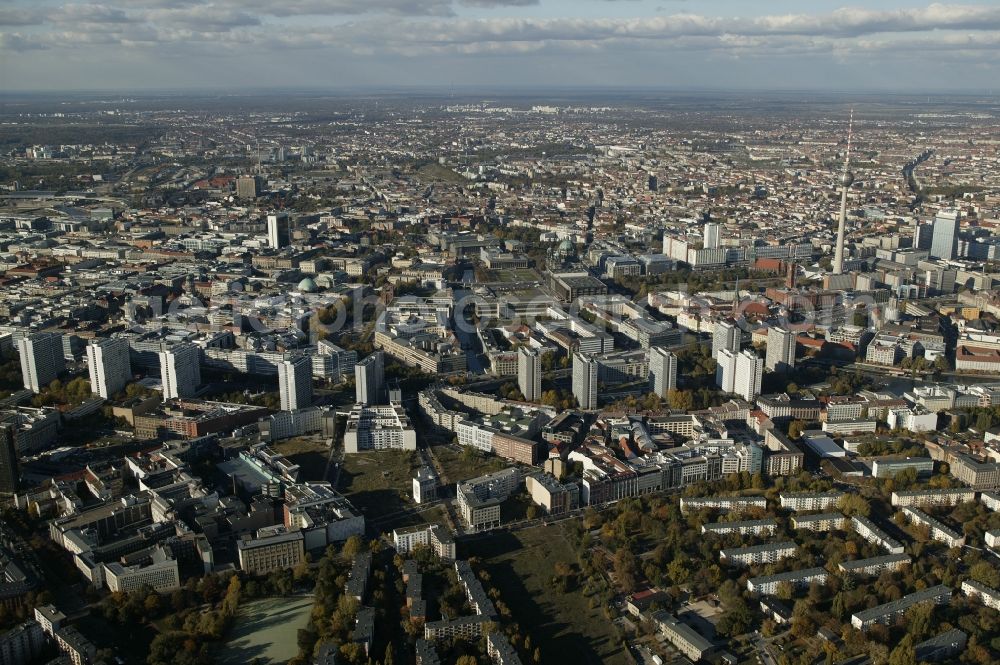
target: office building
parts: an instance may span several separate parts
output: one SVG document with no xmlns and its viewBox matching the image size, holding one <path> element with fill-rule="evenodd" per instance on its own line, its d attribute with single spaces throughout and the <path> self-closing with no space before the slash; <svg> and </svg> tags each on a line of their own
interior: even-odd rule
<svg viewBox="0 0 1000 665">
<path fill-rule="evenodd" d="M 707 250 L 714 250 L 719 249 L 720 243 L 720 225 L 717 223 L 708 223 L 704 225 L 703 236 L 703 248 Z"/>
<path fill-rule="evenodd" d="M 16 442 L 16 426 L 11 423 L 0 423 L 0 495 L 11 495 L 16 493 L 20 485 L 21 472 Z"/>
<path fill-rule="evenodd" d="M 779 327 L 770 327 L 768 331 L 767 339 L 766 362 L 765 366 L 768 371 L 783 373 L 791 370 L 795 365 L 796 336 L 793 332 Z"/>
<path fill-rule="evenodd" d="M 760 359 L 753 351 L 743 350 L 736 358 L 735 377 L 732 392 L 739 395 L 751 403 L 760 394 L 764 365 L 764 360 Z"/>
<path fill-rule="evenodd" d="M 882 458 L 874 460 L 872 464 L 872 476 L 876 478 L 891 478 L 902 471 L 913 468 L 919 476 L 928 476 L 933 473 L 934 463 L 933 459 L 926 457 L 908 457 L 906 458 Z"/>
<path fill-rule="evenodd" d="M 716 379 L 716 384 L 723 393 L 730 393 L 734 392 L 736 373 L 737 354 L 729 349 L 722 349 L 717 356 Z"/>
<path fill-rule="evenodd" d="M 237 544 L 238 559 L 241 569 L 253 575 L 265 575 L 273 571 L 295 568 L 304 558 L 304 536 L 302 531 L 286 532 L 283 527 L 272 527 L 266 532 L 262 531 L 255 539 L 245 535 Z"/>
<path fill-rule="evenodd" d="M 724 319 L 716 322 L 713 334 L 712 357 L 718 359 L 719 353 L 726 348 L 735 354 L 741 350 L 742 336 L 742 331 L 736 322 L 731 319 Z"/>
<path fill-rule="evenodd" d="M 236 183 L 236 194 L 238 199 L 254 199 L 258 197 L 259 193 L 260 185 L 258 177 L 253 175 L 245 175 L 237 178 Z"/>
<path fill-rule="evenodd" d="M 578 352 L 573 354 L 572 369 L 572 383 L 573 393 L 581 409 L 595 409 L 598 405 L 598 378 L 599 364 L 594 356 Z"/>
<path fill-rule="evenodd" d="M 938 212 L 934 220 L 930 250 L 930 257 L 948 260 L 955 258 L 958 244 L 958 235 L 960 223 L 960 212 L 956 210 L 943 210 Z"/>
<path fill-rule="evenodd" d="M 677 389 L 677 357 L 671 352 L 661 347 L 651 347 L 649 353 L 649 375 L 652 391 L 661 397 L 667 398 L 670 390 Z"/>
<path fill-rule="evenodd" d="M 526 401 L 538 401 L 541 396 L 541 358 L 538 350 L 522 346 L 518 351 L 518 386 Z"/>
<path fill-rule="evenodd" d="M 278 367 L 280 406 L 283 411 L 291 411 L 306 408 L 312 406 L 313 398 L 312 375 L 312 362 L 308 355 L 282 360 Z"/>
<path fill-rule="evenodd" d="M 63 341 L 62 336 L 54 333 L 41 332 L 31 334 L 17 341 L 24 387 L 34 393 L 38 393 L 58 376 L 65 368 Z"/>
<path fill-rule="evenodd" d="M 277 213 L 267 215 L 267 227 L 268 243 L 271 248 L 278 249 L 288 246 L 291 238 L 289 217 L 287 213 Z"/>
<path fill-rule="evenodd" d="M 113 592 L 129 593 L 148 587 L 159 593 L 167 592 L 180 587 L 180 579 L 178 562 L 171 553 L 169 549 L 158 545 L 153 548 L 151 560 L 145 565 L 138 564 L 125 566 L 117 562 L 104 563 L 104 578 L 109 590 Z"/>
<path fill-rule="evenodd" d="M 181 343 L 162 349 L 159 354 L 163 400 L 194 396 L 201 382 L 200 365 L 201 350 L 196 345 L 189 343 Z"/>
<path fill-rule="evenodd" d="M 360 404 L 378 405 L 382 403 L 384 390 L 384 357 L 382 351 L 376 351 L 355 365 L 356 402 Z"/>
<path fill-rule="evenodd" d="M 114 395 L 122 390 L 131 378 L 130 352 L 128 340 L 122 338 L 93 339 L 87 347 L 88 367 L 92 392 L 105 399 L 111 399 Z"/>
<path fill-rule="evenodd" d="M 650 618 L 654 625 L 667 641 L 691 662 L 696 663 L 711 654 L 715 649 L 713 644 L 692 628 L 665 611 L 661 610 L 652 614 Z"/>
</svg>

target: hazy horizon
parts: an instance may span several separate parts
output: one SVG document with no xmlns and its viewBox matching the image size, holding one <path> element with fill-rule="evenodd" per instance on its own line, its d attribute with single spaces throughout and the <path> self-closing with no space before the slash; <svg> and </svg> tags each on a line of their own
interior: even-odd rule
<svg viewBox="0 0 1000 665">
<path fill-rule="evenodd" d="M 468 89 L 617 89 L 702 91 L 814 91 L 991 94 L 999 79 L 1000 5 L 993 3 L 948 4 L 893 0 L 859 3 L 818 0 L 813 2 L 714 0 L 290 0 L 278 4 L 256 0 L 108 0 L 100 4 L 77 0 L 0 0 L 0 83 L 7 92 L 105 92 L 317 90 Z"/>
</svg>

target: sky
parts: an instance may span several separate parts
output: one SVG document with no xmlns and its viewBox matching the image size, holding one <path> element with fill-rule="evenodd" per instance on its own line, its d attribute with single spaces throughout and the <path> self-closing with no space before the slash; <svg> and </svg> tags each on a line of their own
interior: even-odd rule
<svg viewBox="0 0 1000 665">
<path fill-rule="evenodd" d="M 16 91 L 301 89 L 344 90 L 363 88 L 642 88 L 733 90 L 796 90 L 1000 93 L 1000 0 L 961 4 L 891 0 L 848 3 L 825 0 L 218 0 L 203 2 L 190 0 L 0 0 L 0 90 Z"/>
</svg>

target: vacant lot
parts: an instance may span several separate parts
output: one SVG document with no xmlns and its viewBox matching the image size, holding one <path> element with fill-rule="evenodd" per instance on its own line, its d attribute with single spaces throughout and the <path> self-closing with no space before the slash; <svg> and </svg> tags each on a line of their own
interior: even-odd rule
<svg viewBox="0 0 1000 665">
<path fill-rule="evenodd" d="M 376 519 L 414 506 L 411 496 L 413 475 L 421 463 L 418 453 L 410 451 L 385 450 L 345 455 L 340 473 L 339 489 L 356 507 L 364 512 L 367 517 Z"/>
<path fill-rule="evenodd" d="M 577 558 L 559 524 L 511 533 L 497 533 L 486 539 L 469 543 L 469 556 L 480 556 L 491 577 L 491 585 L 499 590 L 502 601 L 510 607 L 512 614 L 540 649 L 542 663 L 567 663 L 623 665 L 632 661 L 618 642 L 614 627 L 604 614 L 600 605 L 591 609 L 589 600 L 578 587 L 564 594 L 550 585 L 555 563 L 562 562 L 576 566 Z"/>
<path fill-rule="evenodd" d="M 310 481 L 318 481 L 325 480 L 324 476 L 330 451 L 324 439 L 320 437 L 297 437 L 277 442 L 271 446 L 275 451 L 286 456 L 294 463 L 300 466 L 300 475 L 303 480 Z"/>
<path fill-rule="evenodd" d="M 432 452 L 442 468 L 448 482 L 456 483 L 490 473 L 511 466 L 504 459 L 491 455 L 487 455 L 472 448 L 461 448 L 452 445 L 434 446 Z"/>
<path fill-rule="evenodd" d="M 469 182 L 461 175 L 449 168 L 436 163 L 431 163 L 420 167 L 417 172 L 418 177 L 425 182 L 436 182 L 458 184 L 465 184 Z"/>
<path fill-rule="evenodd" d="M 297 631 L 307 625 L 313 604 L 312 596 L 294 596 L 285 598 L 268 598 L 254 601 L 240 607 L 236 621 L 226 645 L 219 654 L 219 662 L 224 664 L 243 665 L 254 662 L 284 663 L 298 655 Z"/>
</svg>

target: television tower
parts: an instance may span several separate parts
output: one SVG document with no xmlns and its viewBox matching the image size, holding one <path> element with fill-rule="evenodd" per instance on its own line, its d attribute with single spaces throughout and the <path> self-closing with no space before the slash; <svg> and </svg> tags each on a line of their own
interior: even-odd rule
<svg viewBox="0 0 1000 665">
<path fill-rule="evenodd" d="M 850 114 L 847 148 L 841 180 L 842 191 L 841 196 L 841 203 L 834 261 L 832 273 L 836 275 L 843 275 L 843 270 L 846 227 L 846 219 L 848 191 L 853 182 L 854 178 L 849 169 L 853 127 L 853 108 Z"/>
</svg>

